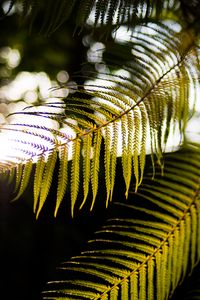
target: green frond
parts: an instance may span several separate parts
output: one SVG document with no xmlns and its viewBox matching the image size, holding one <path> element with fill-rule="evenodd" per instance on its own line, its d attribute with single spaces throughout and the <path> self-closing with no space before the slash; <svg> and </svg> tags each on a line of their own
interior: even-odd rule
<svg viewBox="0 0 200 300">
<path fill-rule="evenodd" d="M 83 184 L 84 198 L 80 208 L 81 209 L 85 202 L 87 198 L 89 190 L 90 178 L 91 160 L 91 155 L 92 139 L 92 135 L 88 134 L 84 137 L 83 138 Z"/>
<path fill-rule="evenodd" d="M 190 212 L 191 214 L 191 229 L 192 227 L 191 234 L 191 248 L 196 250 L 195 252 L 194 250 L 192 254 L 191 255 L 191 273 L 194 268 L 196 264 L 197 258 L 197 253 L 196 253 L 197 249 L 196 249 L 195 245 L 197 244 L 197 214 L 196 209 L 194 205 L 192 205 L 191 208 Z"/>
<path fill-rule="evenodd" d="M 154 259 L 153 257 L 150 257 L 147 263 L 148 272 L 147 277 L 148 277 L 147 280 L 148 284 L 147 299 L 149 300 L 153 300 L 154 298 L 154 270 L 155 266 Z"/>
<path fill-rule="evenodd" d="M 122 162 L 123 176 L 125 181 L 126 187 L 126 196 L 127 198 L 127 193 L 129 189 L 132 172 L 132 151 L 128 153 L 127 144 L 128 136 L 127 127 L 126 125 L 128 121 L 127 122 L 127 117 L 126 115 L 122 117 L 121 121 L 122 139 Z M 127 166 L 127 162 L 129 162 L 129 163 Z"/>
<path fill-rule="evenodd" d="M 168 262 L 169 248 L 168 243 L 164 243 L 161 250 L 162 252 L 162 268 L 161 272 L 164 279 L 161 283 L 162 285 L 162 290 L 163 294 L 162 294 L 164 299 L 167 299 L 167 293 L 165 292 L 165 288 L 170 280 L 170 273 L 168 269 Z M 168 293 L 168 288 L 167 291 Z"/>
<path fill-rule="evenodd" d="M 37 17 L 41 14 L 42 16 L 41 31 L 47 34 L 54 32 L 58 28 L 67 20 L 75 16 L 76 27 L 81 28 L 81 29 L 88 24 L 88 20 L 94 15 L 94 20 L 90 24 L 93 28 L 103 26 L 107 28 L 107 30 L 112 29 L 113 26 L 118 26 L 125 23 L 128 27 L 137 24 L 141 19 L 146 20 L 152 15 L 158 18 L 162 13 L 164 14 L 165 10 L 160 2 L 161 1 L 152 1 L 135 0 L 131 2 L 128 0 L 110 0 L 106 1 L 98 0 L 97 1 L 91 0 L 81 0 L 83 1 L 73 0 L 56 1 L 51 0 L 47 2 L 46 1 L 30 0 L 10 0 L 10 6 L 7 12 L 7 15 L 13 6 L 21 4 L 22 7 L 21 12 L 23 19 L 28 19 L 31 28 L 33 27 Z M 168 9 L 175 10 L 176 8 L 175 3 L 172 7 L 168 5 Z M 167 5 L 170 1 L 166 1 Z"/>
<path fill-rule="evenodd" d="M 133 155 L 133 159 L 134 173 L 136 181 L 135 186 L 135 190 L 136 192 L 139 184 L 139 180 L 141 183 L 142 179 L 140 181 L 139 174 L 139 164 L 138 159 L 140 155 L 140 151 L 139 147 L 141 138 L 140 139 L 141 131 L 140 127 L 141 125 L 141 120 L 139 108 L 138 107 L 138 111 L 137 109 L 134 110 L 134 114 L 133 118 L 134 122 L 134 140 L 130 142 L 133 142 L 133 148 L 134 146 Z M 130 137 L 130 132 L 129 135 Z"/>
<path fill-rule="evenodd" d="M 117 157 L 118 139 L 118 134 L 119 126 L 118 122 L 114 122 L 113 125 L 113 137 L 111 147 L 111 155 L 110 178 L 110 200 L 112 200 L 113 193 L 115 182 L 116 169 L 117 161 Z"/>
<path fill-rule="evenodd" d="M 155 256 L 156 268 L 156 279 L 157 295 L 157 299 L 163 299 L 162 288 L 162 283 L 160 281 L 161 278 L 163 278 L 163 271 L 161 263 L 162 262 L 162 258 L 161 254 L 160 249 L 156 252 Z"/>
<path fill-rule="evenodd" d="M 174 291 L 177 285 L 178 278 L 176 273 L 180 266 L 178 265 L 182 263 L 179 260 L 179 233 L 180 233 L 178 228 L 176 228 L 174 232 L 173 241 L 173 251 L 172 268 L 172 291 Z"/>
<path fill-rule="evenodd" d="M 138 271 L 134 272 L 133 272 L 130 277 L 130 299 L 133 300 L 138 300 L 139 298 L 139 289 L 138 285 L 139 287 L 138 280 L 139 280 L 138 277 Z"/>
<path fill-rule="evenodd" d="M 121 298 L 124 299 L 128 299 L 129 295 L 129 282 L 128 280 L 124 280 L 123 282 L 122 280 L 121 287 Z"/>
<path fill-rule="evenodd" d="M 196 66 L 195 59 L 199 54 L 194 45 L 192 32 L 188 34 L 184 29 L 178 34 L 162 24 L 152 22 L 152 17 L 156 20 L 168 9 L 168 17 L 172 9 L 175 18 L 177 5 L 182 8 L 193 22 L 195 4 L 198 9 L 198 1 L 120 0 L 10 0 L 3 3 L 10 2 L 8 13 L 13 5 L 21 4 L 22 20 L 28 19 L 31 27 L 37 20 L 41 20 L 41 31 L 49 35 L 67 20 L 75 21 L 75 30 L 81 30 L 85 26 L 93 29 L 103 27 L 104 34 L 108 33 L 109 39 L 112 40 L 114 31 L 121 24 L 133 31 L 128 43 L 124 41 L 117 50 L 120 54 L 115 55 L 116 46 L 111 43 L 110 61 L 106 59 L 106 53 L 110 46 L 105 46 L 105 63 L 111 71 L 106 74 L 96 74 L 97 83 L 81 86 L 78 92 L 80 99 L 70 95 L 62 114 L 37 113 L 46 118 L 50 118 L 58 123 L 57 128 L 67 125 L 74 133 L 71 137 L 55 129 L 27 124 L 13 124 L 12 129 L 14 133 L 24 135 L 18 139 L 11 137 L 13 149 L 17 151 L 13 156 L 8 155 L 0 164 L 0 171 L 10 183 L 15 180 L 15 199 L 21 196 L 28 184 L 31 172 L 35 172 L 34 177 L 34 211 L 38 216 L 46 200 L 54 174 L 57 153 L 61 154 L 58 160 L 59 165 L 57 195 L 55 211 L 56 216 L 69 184 L 71 191 L 71 214 L 74 214 L 79 192 L 83 190 L 81 207 L 89 200 L 93 208 L 99 189 L 101 194 L 101 182 L 105 185 L 107 193 L 102 199 L 107 205 L 112 199 L 115 181 L 117 157 L 122 139 L 122 167 L 126 189 L 127 202 L 114 204 L 114 214 L 89 243 L 89 247 L 78 257 L 74 257 L 60 268 L 58 280 L 49 283 L 42 299 L 68 300 L 73 299 L 113 300 L 122 299 L 139 300 L 168 299 L 181 281 L 191 272 L 200 259 L 200 151 L 195 146 L 168 156 L 164 166 L 163 152 L 168 151 L 166 147 L 169 136 L 176 128 L 178 123 L 181 143 L 184 138 L 186 125 L 191 113 L 188 99 L 194 94 L 194 98 L 198 98 L 199 88 L 199 66 Z M 149 136 L 151 141 L 152 170 L 144 174 Z M 183 299 L 200 299 L 199 278 L 195 289 L 188 294 L 184 294 Z M 117 70 L 128 75 L 115 75 L 113 69 Z M 92 189 L 92 200 L 88 199 L 90 188 Z M 159 176 L 160 172 L 156 165 L 160 165 L 163 177 Z M 1 125 L 0 132 L 6 132 L 6 128 Z M 177 19 L 183 20 L 182 15 L 177 14 Z M 97 82 L 104 77 L 103 84 Z M 81 175 L 83 175 L 83 184 L 81 184 Z M 32 113 L 26 115 L 33 117 Z M 67 162 L 72 158 L 72 163 Z"/>
<path fill-rule="evenodd" d="M 93 195 L 93 199 L 91 207 L 92 210 L 94 203 L 97 194 L 98 186 L 99 167 L 100 159 L 100 154 L 101 146 L 102 136 L 100 131 L 96 131 L 94 135 L 93 152 L 93 156 L 91 164 L 91 180 Z"/>
<path fill-rule="evenodd" d="M 45 169 L 45 158 L 43 153 L 39 158 L 36 165 L 36 168 L 34 176 L 34 187 L 33 191 L 34 201 L 33 210 L 35 214 L 36 212 L 41 188 L 41 183 L 43 178 L 43 174 Z"/>
<path fill-rule="evenodd" d="M 23 169 L 22 174 L 18 174 L 22 171 L 17 172 L 18 175 L 16 175 L 20 177 L 19 178 L 21 182 L 20 181 L 20 186 L 19 190 L 17 194 L 12 200 L 13 201 L 17 200 L 24 192 L 27 186 L 28 185 L 32 170 L 33 163 L 32 160 L 29 160 L 23 167 Z"/>
<path fill-rule="evenodd" d="M 23 172 L 23 164 L 21 163 L 19 163 L 16 168 L 16 174 L 15 183 L 15 187 L 14 191 L 15 193 L 18 189 L 21 183 L 21 180 Z"/>
<path fill-rule="evenodd" d="M 156 183 L 152 178 L 152 170 L 147 171 L 142 187 L 138 187 L 138 192 L 129 193 L 128 203 L 113 203 L 114 217 L 108 220 L 101 230 L 97 231 L 93 240 L 89 241 L 88 250 L 83 251 L 80 256 L 74 257 L 60 267 L 66 281 L 49 282 L 47 286 L 48 292 L 44 291 L 43 295 L 59 295 L 60 284 L 65 285 L 65 296 L 76 300 L 76 292 L 84 288 L 86 298 L 96 289 L 91 286 L 93 281 L 103 284 L 98 289 L 91 299 L 104 299 L 106 294 L 108 299 L 154 299 L 165 300 L 171 295 L 180 282 L 184 280 L 186 275 L 190 273 L 199 260 L 199 217 L 200 211 L 199 198 L 200 176 L 199 162 L 200 156 L 200 146 L 192 147 L 167 155 L 166 163 L 166 170 L 164 176 L 157 176 Z M 169 175 L 177 169 L 176 160 L 183 161 L 178 173 L 183 179 L 181 184 L 179 175 L 171 180 Z M 76 285 L 72 288 L 69 284 L 72 275 L 79 283 L 83 276 L 85 280 L 84 286 Z M 157 188 L 159 193 L 146 198 L 146 193 L 151 191 L 151 187 Z M 185 182 L 190 177 L 195 176 L 194 180 L 198 185 L 189 184 L 186 189 Z M 187 168 L 192 156 L 193 162 L 193 169 Z M 175 202 L 177 213 L 168 207 L 174 208 Z M 185 203 L 184 195 L 190 195 Z M 88 288 L 88 295 L 85 289 L 86 284 Z M 164 180 L 167 185 L 162 185 Z M 50 291 L 53 286 L 54 292 Z M 168 164 L 170 171 L 168 175 Z M 161 196 L 165 194 L 165 199 Z M 173 193 L 179 191 L 179 194 Z M 160 192 L 162 186 L 162 194 Z"/>
<path fill-rule="evenodd" d="M 117 300 L 118 298 L 119 289 L 116 285 L 111 291 L 110 295 L 110 299 L 113 300 Z"/>
<path fill-rule="evenodd" d="M 105 179 L 107 194 L 106 206 L 108 206 L 108 202 L 110 197 L 111 185 L 111 180 L 110 176 L 111 168 L 110 163 L 111 165 L 111 126 L 107 126 L 105 129 L 105 153 L 104 157 L 105 161 Z"/>
<path fill-rule="evenodd" d="M 165 202 L 166 200 L 167 204 L 170 204 L 173 198 L 173 196 L 169 195 L 165 195 L 167 194 L 163 193 L 163 187 L 152 187 L 152 190 L 148 189 L 150 188 L 150 185 L 148 185 L 147 188 L 145 187 L 141 189 L 144 193 L 146 190 L 149 194 L 153 195 L 153 198 L 150 196 L 145 195 L 144 197 L 150 201 L 155 202 L 155 197 L 159 198 L 162 197 L 164 203 L 160 204 L 165 206 Z M 180 213 L 176 211 L 176 207 L 180 207 L 180 205 L 182 209 L 186 209 L 188 203 L 181 203 L 181 205 L 179 200 L 174 200 L 174 208 L 172 208 L 171 212 L 174 212 L 174 215 L 178 215 Z M 177 196 L 181 195 L 180 193 L 176 193 Z M 190 199 L 188 196 L 186 199 Z M 183 197 L 184 199 L 186 198 L 184 197 Z"/>
<path fill-rule="evenodd" d="M 79 187 L 80 168 L 79 162 L 80 160 L 81 142 L 80 139 L 76 139 L 76 140 L 73 144 L 72 165 L 71 174 L 72 172 L 71 181 L 71 214 L 73 217 L 74 210 L 74 206 L 78 195 Z"/>
<path fill-rule="evenodd" d="M 184 254 L 183 259 L 184 261 L 182 273 L 182 278 L 185 278 L 187 271 L 188 260 L 190 248 L 191 232 L 190 230 L 191 226 L 191 221 L 190 214 L 188 213 L 186 214 L 185 223 L 185 234 L 184 239 L 185 237 L 184 244 Z M 197 252 L 199 247 L 197 245 Z"/>
<path fill-rule="evenodd" d="M 184 261 L 185 252 L 184 254 L 183 250 L 184 252 L 184 247 L 185 231 L 185 223 L 183 220 L 180 222 L 180 226 L 179 237 L 180 235 L 179 242 L 179 258 L 180 262 L 181 260 Z M 178 276 L 180 279 L 181 281 L 182 277 L 182 264 L 179 264 L 179 267 L 177 268 Z M 195 249 L 195 244 L 194 247 L 192 246 L 193 249 Z"/>
<path fill-rule="evenodd" d="M 99 253 L 93 253 L 90 258 L 90 261 L 96 261 L 100 263 L 103 263 L 105 261 L 116 263 L 120 266 L 123 267 L 125 266 L 126 268 L 131 270 L 133 268 L 137 267 L 137 263 L 133 262 L 130 260 L 125 261 L 124 259 L 117 256 L 114 256 L 114 258 L 112 253 L 105 255 L 104 254 L 103 258 L 99 252 L 100 255 L 97 254 Z M 77 259 L 83 262 L 88 260 L 88 257 L 83 255 L 74 257 L 74 259 Z M 97 255 L 92 255 L 95 254 Z"/>
<path fill-rule="evenodd" d="M 42 184 L 40 186 L 40 192 L 37 210 L 36 214 L 36 218 L 37 218 L 44 204 L 50 188 L 53 176 L 55 166 L 57 157 L 57 150 L 55 147 L 54 149 L 49 155 L 46 162 L 42 180 Z M 38 180 L 39 178 L 35 179 Z M 40 177 L 39 175 L 38 177 Z"/>
<path fill-rule="evenodd" d="M 1 125 L 1 133 L 6 133 L 13 149 L 19 150 L 14 158 L 8 157 L 0 164 L 0 172 L 5 172 L 16 167 L 16 191 L 21 183 L 22 170 L 20 164 L 25 164 L 31 159 L 36 165 L 36 178 L 34 186 L 34 212 L 39 204 L 41 210 L 50 188 L 41 188 L 48 182 L 44 182 L 47 178 L 42 175 L 47 163 L 41 156 L 45 157 L 56 148 L 59 153 L 64 146 L 69 145 L 69 154 L 72 148 L 72 166 L 67 168 L 67 156 L 64 162 L 60 159 L 60 170 L 58 174 L 58 189 L 55 212 L 55 216 L 66 191 L 68 181 L 71 186 L 71 203 L 72 215 L 76 206 L 77 196 L 82 187 L 84 194 L 80 208 L 86 203 L 91 188 L 93 196 L 91 203 L 91 210 L 95 203 L 100 180 L 104 180 L 107 192 L 106 205 L 112 200 L 115 181 L 117 156 L 121 156 L 122 170 L 125 183 L 125 195 L 128 196 L 131 180 L 135 181 L 136 192 L 143 179 L 147 151 L 151 150 L 153 168 L 158 163 L 163 173 L 164 163 L 162 156 L 165 150 L 168 137 L 179 124 L 180 144 L 181 136 L 185 136 L 185 128 L 187 120 L 190 116 L 189 99 L 192 92 L 197 93 L 199 72 L 196 62 L 198 51 L 194 42 L 192 33 L 186 31 L 178 33 L 173 31 L 163 24 L 150 22 L 135 28 L 129 41 L 122 41 L 123 45 L 121 53 L 112 56 L 112 44 L 108 61 L 110 69 L 122 70 L 127 75 L 118 75 L 113 71 L 90 75 L 93 81 L 88 82 L 77 91 L 78 96 L 69 96 L 66 102 L 47 105 L 48 110 L 35 112 L 28 110 L 16 113 L 16 117 L 27 116 L 34 118 L 49 118 L 57 124 L 56 128 L 25 123 L 16 122 L 9 125 Z M 179 193 L 184 197 L 186 206 L 188 200 L 192 195 L 182 190 L 190 189 L 190 184 L 195 184 L 192 178 L 184 178 L 185 185 L 180 192 L 174 185 L 175 192 L 179 202 Z M 159 197 L 165 184 L 159 180 L 160 189 L 148 191 L 145 197 L 153 200 L 154 197 Z M 161 203 L 164 210 L 167 206 L 172 211 L 169 200 L 170 195 L 163 195 L 167 203 Z M 62 125 L 70 130 L 71 134 L 64 133 L 59 129 Z M 177 174 L 174 170 L 171 178 L 179 185 Z M 55 107 L 63 109 L 59 114 L 54 112 Z M 100 163 L 101 149 L 104 150 L 104 158 Z M 79 175 L 83 175 L 83 184 L 79 184 Z M 17 133 L 19 138 L 13 137 L 12 133 Z M 103 172 L 99 172 L 102 161 L 102 168 Z M 88 3 L 84 1 L 86 11 Z M 194 167 L 191 159 L 190 168 Z M 174 209 L 174 214 L 180 214 Z M 128 58 L 124 58 L 128 51 Z M 182 41 L 184 46 L 179 47 Z M 150 145 L 147 144 L 150 137 Z M 150 189 L 147 185 L 144 189 Z M 52 108 L 52 112 L 47 111 Z M 68 159 L 71 159 L 70 153 Z"/>
<path fill-rule="evenodd" d="M 141 264 L 143 265 L 139 268 L 139 299 L 144 300 L 146 299 L 146 268 L 145 264 Z"/>
<path fill-rule="evenodd" d="M 54 216 L 56 216 L 58 209 L 62 201 L 65 194 L 67 188 L 68 176 L 68 145 L 64 145 L 60 150 L 60 162 L 58 178 L 58 185 L 57 192 L 56 205 L 54 213 Z"/>
<path fill-rule="evenodd" d="M 197 226 L 198 224 L 197 233 L 198 231 L 197 240 L 197 246 L 198 244 L 197 251 L 197 257 L 199 257 L 200 253 L 200 237 L 199 235 L 200 231 L 199 227 L 200 223 L 200 215 L 199 211 L 200 205 L 198 201 L 196 205 L 197 213 Z"/>
<path fill-rule="evenodd" d="M 80 286 L 92 288 L 96 290 L 97 291 L 101 291 L 102 288 L 106 288 L 106 285 L 98 283 L 92 282 L 92 283 L 84 281 L 85 280 L 72 280 L 68 282 L 70 285 L 75 286 Z M 61 284 L 66 282 L 64 281 L 60 282 Z"/>
<path fill-rule="evenodd" d="M 140 102 L 139 107 L 141 115 L 141 127 L 142 136 L 140 144 L 140 153 L 139 157 L 140 167 L 140 178 L 139 185 L 140 185 L 143 179 L 144 170 L 145 166 L 146 149 L 147 133 L 147 122 L 148 122 L 146 109 L 144 104 Z"/>
<path fill-rule="evenodd" d="M 85 0 L 83 1 L 79 1 L 79 5 L 77 14 L 76 18 L 76 22 L 77 26 L 78 26 L 82 27 L 86 22 L 92 10 L 94 5 L 95 5 L 95 1 L 93 0 Z"/>
</svg>

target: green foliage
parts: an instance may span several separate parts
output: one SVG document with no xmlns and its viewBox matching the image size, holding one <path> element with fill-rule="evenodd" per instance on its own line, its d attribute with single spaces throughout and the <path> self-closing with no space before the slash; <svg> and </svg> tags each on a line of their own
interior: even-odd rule
<svg viewBox="0 0 200 300">
<path fill-rule="evenodd" d="M 88 24 L 89 17 L 94 14 L 93 26 L 94 28 L 100 26 L 113 27 L 113 25 L 118 25 L 125 24 L 130 27 L 139 20 L 143 19 L 146 20 L 152 15 L 158 17 L 163 13 L 163 3 L 160 1 L 153 1 L 151 0 L 146 2 L 142 0 L 136 0 L 132 1 L 126 0 L 112 0 L 104 1 L 100 0 L 96 1 L 92 0 L 84 0 L 80 1 L 76 0 L 64 0 L 66 1 L 59 0 L 55 1 L 51 0 L 50 1 L 26 0 L 10 0 L 10 6 L 7 12 L 8 14 L 13 5 L 21 6 L 22 14 L 23 18 L 28 18 L 31 28 L 37 20 L 37 18 L 42 12 L 43 16 L 43 20 L 41 24 L 41 31 L 46 34 L 50 34 L 60 27 L 72 14 L 74 16 L 77 28 L 82 28 Z M 165 9 L 176 9 L 177 5 L 177 1 L 173 1 L 173 5 L 170 1 L 165 1 Z"/>
<path fill-rule="evenodd" d="M 168 299 L 177 286 L 194 267 L 200 259 L 200 247 L 199 243 L 200 223 L 199 187 L 200 169 L 200 150 L 199 145 L 191 144 L 179 152 L 167 155 L 164 176 L 156 176 L 156 180 L 152 180 L 152 170 L 147 171 L 144 181 L 137 193 L 131 192 L 127 203 L 117 202 L 113 204 L 113 215 L 100 230 L 95 233 L 93 240 L 89 241 L 87 249 L 77 256 L 62 264 L 59 268 L 59 280 L 49 282 L 46 290 L 43 294 L 43 299 L 88 299 L 164 299 Z M 192 167 L 188 171 L 188 163 Z"/>
<path fill-rule="evenodd" d="M 96 203 L 97 196 L 101 196 L 111 216 L 88 244 L 87 249 L 60 266 L 57 280 L 49 282 L 43 294 L 43 299 L 101 299 L 106 300 L 127 299 L 140 300 L 167 299 L 172 296 L 177 287 L 194 268 L 200 260 L 200 162 L 200 145 L 186 142 L 185 135 L 188 120 L 195 111 L 195 105 L 191 108 L 190 97 L 197 98 L 199 89 L 199 48 L 198 23 L 199 11 L 191 8 L 196 6 L 196 2 L 191 0 L 191 7 L 184 1 L 175 1 L 83 0 L 57 1 L 11 0 L 9 10 L 14 6 L 18 7 L 24 19 L 28 19 L 31 28 L 39 19 L 41 31 L 48 35 L 52 33 L 71 17 L 75 22 L 75 29 L 87 27 L 94 29 L 94 38 L 108 34 L 101 62 L 102 67 L 95 65 L 96 71 L 88 71 L 84 76 L 85 84 L 79 85 L 77 91 L 62 101 L 52 101 L 44 107 L 28 108 L 13 115 L 19 119 L 12 121 L 13 114 L 7 117 L 8 124 L 0 124 L 0 137 L 8 136 L 9 145 L 17 151 L 0 162 L 0 172 L 10 184 L 15 183 L 13 191 L 13 200 L 17 200 L 29 185 L 33 173 L 33 210 L 37 218 L 46 202 L 58 165 L 57 188 L 54 216 L 56 216 L 63 200 L 69 195 L 71 215 L 78 209 L 89 203 L 91 211 Z M 121 172 L 124 178 L 127 203 L 120 200 L 110 203 L 113 197 L 116 179 L 121 175 L 117 171 L 117 156 L 121 156 Z M 170 134 L 174 135 L 177 130 L 180 138 L 176 146 L 180 151 L 164 155 Z M 129 36 L 120 40 L 117 35 L 117 28 L 122 25 L 127 29 Z M 146 155 L 151 154 L 152 166 L 146 167 Z M 51 120 L 53 125 L 40 125 L 40 119 Z M 105 198 L 99 187 L 101 180 L 107 193 Z M 28 117 L 27 121 L 20 120 L 24 116 Z M 175 24 L 174 29 L 169 21 Z"/>
<path fill-rule="evenodd" d="M 162 156 L 169 133 L 179 126 L 180 135 L 184 134 L 186 124 L 189 117 L 189 99 L 188 95 L 192 85 L 195 94 L 199 71 L 197 63 L 198 57 L 198 50 L 193 39 L 192 32 L 183 31 L 178 34 L 162 24 L 155 24 L 151 22 L 136 29 L 129 42 L 124 42 L 124 46 L 132 51 L 131 58 L 126 62 L 122 52 L 117 55 L 111 65 L 115 66 L 116 61 L 127 75 L 118 75 L 114 73 L 103 73 L 106 79 L 102 79 L 103 83 L 87 83 L 83 89 L 80 85 L 77 96 L 68 96 L 65 106 L 58 102 L 47 104 L 46 111 L 42 108 L 36 111 L 27 109 L 19 113 L 19 123 L 13 121 L 11 125 L 1 125 L 2 132 L 11 131 L 20 134 L 21 138 L 15 139 L 15 135 L 10 138 L 19 150 L 17 156 L 1 163 L 1 171 L 7 171 L 16 165 L 16 192 L 21 181 L 21 187 L 15 199 L 21 195 L 28 183 L 28 177 L 34 164 L 38 159 L 34 185 L 34 210 L 37 216 L 46 200 L 51 184 L 57 152 L 61 153 L 57 200 L 55 215 L 69 185 L 71 194 L 71 214 L 73 215 L 79 190 L 83 188 L 85 194 L 81 206 L 86 202 L 91 183 L 93 197 L 91 209 L 94 205 L 98 190 L 99 174 L 99 164 L 101 152 L 102 137 L 105 145 L 104 158 L 105 182 L 107 193 L 107 206 L 112 197 L 115 178 L 116 159 L 120 140 L 122 151 L 122 167 L 126 188 L 127 197 L 133 173 L 136 181 L 135 189 L 137 190 L 142 181 L 144 171 L 147 146 L 147 137 L 151 138 L 151 150 L 156 156 L 162 168 Z M 28 116 L 36 118 L 49 118 L 57 122 L 60 126 L 67 125 L 74 133 L 74 137 L 63 133 L 59 129 L 26 123 L 20 123 L 20 116 Z M 71 147 L 72 155 L 72 166 L 69 172 L 67 161 L 70 157 L 70 151 L 66 151 L 67 147 Z M 37 140 L 34 144 L 30 138 L 33 134 Z M 81 187 L 79 177 L 83 175 L 83 184 Z M 28 167 L 20 165 L 28 162 Z M 27 143 L 31 150 L 26 151 Z M 140 56 L 141 48 L 145 52 Z M 120 65 L 121 56 L 124 64 Z M 96 80 L 101 76 L 97 73 Z M 56 113 L 59 108 L 60 112 Z"/>
</svg>

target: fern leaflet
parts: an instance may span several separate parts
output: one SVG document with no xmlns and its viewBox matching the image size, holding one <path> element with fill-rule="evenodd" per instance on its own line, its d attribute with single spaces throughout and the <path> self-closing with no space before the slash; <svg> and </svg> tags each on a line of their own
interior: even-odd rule
<svg viewBox="0 0 200 300">
<path fill-rule="evenodd" d="M 52 180 L 57 157 L 57 149 L 55 148 L 49 155 L 45 166 L 44 175 L 42 179 L 42 183 L 40 193 L 37 210 L 36 217 L 37 218 L 44 204 L 50 188 Z M 38 181 L 38 178 L 37 179 Z"/>
<path fill-rule="evenodd" d="M 67 188 L 68 172 L 68 145 L 64 145 L 60 150 L 60 165 L 58 177 L 58 185 L 57 192 L 56 205 L 54 215 L 55 217 L 57 214 L 58 209 L 62 201 L 65 194 Z"/>
</svg>

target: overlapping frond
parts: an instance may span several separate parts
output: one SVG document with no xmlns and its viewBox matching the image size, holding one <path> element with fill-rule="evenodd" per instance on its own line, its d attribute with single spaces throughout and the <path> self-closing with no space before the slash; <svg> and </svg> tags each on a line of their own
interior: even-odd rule
<svg viewBox="0 0 200 300">
<path fill-rule="evenodd" d="M 165 4 L 163 8 L 163 2 L 159 1 L 127 0 L 109 0 L 105 1 L 99 0 L 96 1 L 92 0 L 59 0 L 55 1 L 21 0 L 10 0 L 10 5 L 5 14 L 9 13 L 13 5 L 21 6 L 22 16 L 28 19 L 31 25 L 35 22 L 37 17 L 41 14 L 43 16 L 41 25 L 41 29 L 44 33 L 49 34 L 53 32 L 71 16 L 75 18 L 76 26 L 81 28 L 87 24 L 93 24 L 93 27 L 100 25 L 108 27 L 115 25 L 125 24 L 129 26 L 137 23 L 139 18 L 145 20 L 151 15 L 155 16 L 155 15 L 159 16 L 166 8 L 175 10 L 177 6 L 177 1 L 173 1 L 165 0 Z"/>
<path fill-rule="evenodd" d="M 1 172 L 11 172 L 12 167 L 16 167 L 16 192 L 18 188 L 18 182 L 22 184 L 18 197 L 24 190 L 34 163 L 39 164 L 36 168 L 34 188 L 34 210 L 38 215 L 46 199 L 50 186 L 48 180 L 52 180 L 52 176 L 55 164 L 56 153 L 60 153 L 60 165 L 55 215 L 68 187 L 71 191 L 71 201 L 72 215 L 76 204 L 78 191 L 83 188 L 84 194 L 81 206 L 85 203 L 90 189 L 92 190 L 93 198 L 91 208 L 94 204 L 98 190 L 100 158 L 101 151 L 104 146 L 104 171 L 107 194 L 107 204 L 112 198 L 115 176 L 117 155 L 122 157 L 122 167 L 126 188 L 126 195 L 128 195 L 132 174 L 134 174 L 137 189 L 142 180 L 144 171 L 147 150 L 155 154 L 162 168 L 162 154 L 165 150 L 168 135 L 178 128 L 179 134 L 183 136 L 189 113 L 189 103 L 190 93 L 197 94 L 199 71 L 198 58 L 199 54 L 192 37 L 192 32 L 176 33 L 163 24 L 149 24 L 137 27 L 131 36 L 129 42 L 121 41 L 124 47 L 129 48 L 130 55 L 124 58 L 123 53 L 116 54 L 110 64 L 118 71 L 97 74 L 94 81 L 87 81 L 84 87 L 80 87 L 75 96 L 68 97 L 65 102 L 52 102 L 46 106 L 46 111 L 42 108 L 35 111 L 28 109 L 17 114 L 19 121 L 12 121 L 12 125 L 1 125 L 1 139 L 7 138 L 8 148 L 14 148 L 15 152 L 8 152 L 0 165 Z M 41 119 L 50 119 L 55 127 L 40 125 Z M 72 159 L 71 169 L 68 168 L 67 161 Z M 30 164 L 28 170 L 24 170 L 26 163 Z M 21 121 L 21 117 L 30 117 L 25 121 Z M 78 179 L 83 175 L 83 185 Z M 53 154 L 53 160 L 49 159 Z"/>
<path fill-rule="evenodd" d="M 131 192 L 127 203 L 117 203 L 113 204 L 112 216 L 101 229 L 94 234 L 94 239 L 89 241 L 87 249 L 77 256 L 64 263 L 59 267 L 58 280 L 49 282 L 43 294 L 43 299 L 133 299 L 158 300 L 167 299 L 171 295 L 177 286 L 193 269 L 200 259 L 200 207 L 199 202 L 200 192 L 200 149 L 199 145 L 191 144 L 181 151 L 167 156 L 164 176 L 157 176 L 156 180 L 152 180 L 152 171 L 147 172 L 143 185 L 139 188 L 137 193 Z"/>
</svg>

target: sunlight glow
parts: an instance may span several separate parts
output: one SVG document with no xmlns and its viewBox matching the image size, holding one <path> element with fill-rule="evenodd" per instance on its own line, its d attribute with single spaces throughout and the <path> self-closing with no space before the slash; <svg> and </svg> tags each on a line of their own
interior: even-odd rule
<svg viewBox="0 0 200 300">
<path fill-rule="evenodd" d="M 47 75 L 43 72 L 37 73 L 24 72 L 20 72 L 13 81 L 9 84 L 0 88 L 1 95 L 2 99 L 3 97 L 11 101 L 15 101 L 18 100 L 23 99 L 24 94 L 28 92 L 29 91 L 35 91 L 38 89 L 40 94 L 43 98 L 47 98 L 50 94 L 49 90 L 51 87 L 51 82 Z"/>
<path fill-rule="evenodd" d="M 0 124 L 4 124 L 0 132 L 0 161 L 9 163 L 9 161 L 16 162 L 31 159 L 36 163 L 38 155 L 45 151 L 51 150 L 53 149 L 53 145 L 56 141 L 54 132 L 59 132 L 60 126 L 58 122 L 50 118 L 42 117 L 46 113 L 52 113 L 55 109 L 53 111 L 50 103 L 60 103 L 61 105 L 56 107 L 56 113 L 58 114 L 63 112 L 62 104 L 65 103 L 60 99 L 67 97 L 70 91 L 73 93 L 76 89 L 76 83 L 74 82 L 68 83 L 69 76 L 67 72 L 63 70 L 58 73 L 57 78 L 61 83 L 65 83 L 64 87 L 58 89 L 58 83 L 55 81 L 51 81 L 47 74 L 43 72 L 36 73 L 24 72 L 20 72 L 13 81 L 6 85 L 0 87 Z M 8 66 L 15 68 L 19 61 L 20 57 L 17 52 L 8 47 L 2 49 L 0 54 L 7 62 Z M 66 127 L 61 131 L 65 131 L 65 135 L 72 135 L 72 132 Z M 27 114 L 28 113 L 36 112 L 39 115 Z M 38 99 L 42 105 L 37 106 Z M 58 136 L 57 142 L 62 142 Z M 12 124 L 18 124 L 13 127 Z M 15 112 L 23 112 L 21 114 Z M 28 127 L 30 124 L 32 127 Z"/>
<path fill-rule="evenodd" d="M 91 44 L 90 48 L 87 53 L 87 58 L 89 62 L 94 62 L 98 63 L 102 62 L 102 56 L 105 49 L 105 45 L 104 44 L 99 42 L 96 42 Z"/>
<path fill-rule="evenodd" d="M 5 14 L 10 15 L 14 14 L 16 10 L 16 6 L 14 4 L 11 9 L 10 11 L 10 1 L 5 1 L 2 6 L 3 10 Z"/>
<path fill-rule="evenodd" d="M 2 47 L 4 48 L 0 48 L 0 57 L 5 60 L 8 66 L 8 67 L 13 68 L 17 67 L 19 65 L 21 58 L 19 50 L 15 49 L 11 49 L 10 47 Z"/>
<path fill-rule="evenodd" d="M 58 72 L 57 76 L 57 80 L 61 83 L 66 83 L 67 82 L 69 78 L 69 74 L 64 70 L 62 70 Z"/>
</svg>

